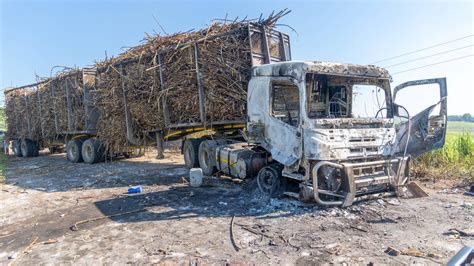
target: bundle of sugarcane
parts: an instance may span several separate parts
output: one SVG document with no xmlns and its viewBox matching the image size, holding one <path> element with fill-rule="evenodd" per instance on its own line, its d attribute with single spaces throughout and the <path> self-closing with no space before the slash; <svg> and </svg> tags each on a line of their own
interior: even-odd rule
<svg viewBox="0 0 474 266">
<path fill-rule="evenodd" d="M 84 129 L 85 120 L 85 115 L 83 99 L 84 94 L 83 90 L 82 71 L 75 69 L 60 72 L 52 81 L 53 90 L 52 103 L 54 106 L 58 122 L 58 133 L 73 131 L 80 131 Z"/>
<path fill-rule="evenodd" d="M 116 150 L 128 145 L 127 137 L 126 116 L 129 115 L 129 132 L 139 145 L 143 145 L 150 140 L 147 133 L 165 128 L 164 105 L 166 105 L 170 124 L 201 123 L 199 102 L 197 68 L 199 71 L 204 92 L 206 123 L 227 120 L 245 120 L 246 88 L 250 77 L 251 59 L 249 33 L 247 27 L 249 23 L 258 26 L 273 27 L 278 19 L 288 12 L 284 11 L 266 18 L 254 21 L 215 22 L 205 29 L 166 36 L 147 36 L 145 43 L 129 49 L 118 56 L 96 63 L 98 70 L 96 85 L 98 96 L 95 101 L 101 113 L 97 127 L 99 136 L 110 150 Z M 269 45 L 270 53 L 276 55 L 280 47 Z"/>
<path fill-rule="evenodd" d="M 37 92 L 40 104 L 41 115 L 40 124 L 41 122 L 43 142 L 53 141 L 57 137 L 55 121 L 55 116 L 56 114 L 53 101 L 51 92 L 52 84 L 50 79 L 42 83 L 38 84 L 37 88 Z"/>
<path fill-rule="evenodd" d="M 7 140 L 15 137 L 35 139 L 41 139 L 41 112 L 39 107 L 38 96 L 36 92 L 36 84 L 35 86 L 27 87 L 8 92 L 6 96 L 6 112 L 8 128 L 7 133 Z"/>
</svg>

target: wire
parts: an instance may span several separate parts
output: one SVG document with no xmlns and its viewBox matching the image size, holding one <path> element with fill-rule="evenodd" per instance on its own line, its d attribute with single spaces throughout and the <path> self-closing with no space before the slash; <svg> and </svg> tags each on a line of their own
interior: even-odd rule
<svg viewBox="0 0 474 266">
<path fill-rule="evenodd" d="M 375 64 L 393 59 L 411 54 L 418 52 L 436 47 L 443 45 L 461 40 L 468 38 L 473 37 L 474 35 L 471 34 L 460 38 L 445 42 L 434 45 L 420 49 L 402 54 L 385 59 L 371 63 L 371 64 Z"/>
<path fill-rule="evenodd" d="M 404 64 L 420 60 L 428 58 L 439 55 L 446 53 L 463 49 L 474 46 L 473 44 L 466 46 L 450 50 L 438 53 L 423 57 L 417 58 L 412 60 L 406 61 L 399 63 L 387 66 L 384 66 L 384 68 L 388 68 Z"/>
<path fill-rule="evenodd" d="M 440 64 L 453 61 L 458 60 L 465 58 L 474 56 L 474 54 L 469 54 L 471 55 L 468 55 L 452 59 L 439 62 L 438 62 L 431 64 L 426 65 L 414 68 L 401 71 L 393 73 L 390 74 L 393 75 L 410 71 L 415 70 L 422 68 L 423 68 Z"/>
</svg>

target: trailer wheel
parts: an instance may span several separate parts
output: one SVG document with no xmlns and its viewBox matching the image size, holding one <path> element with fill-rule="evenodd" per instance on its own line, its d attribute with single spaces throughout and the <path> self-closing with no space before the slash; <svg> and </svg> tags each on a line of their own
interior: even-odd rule
<svg viewBox="0 0 474 266">
<path fill-rule="evenodd" d="M 198 158 L 199 164 L 201 168 L 204 175 L 208 175 L 209 176 L 213 174 L 217 171 L 216 165 L 215 154 L 215 149 L 217 146 L 216 142 L 213 140 L 204 140 L 199 146 Z"/>
<path fill-rule="evenodd" d="M 91 138 L 84 141 L 84 142 L 81 149 L 83 161 L 88 164 L 91 164 L 96 163 L 104 159 L 104 147 L 101 142 L 101 141 L 95 138 Z"/>
<path fill-rule="evenodd" d="M 199 147 L 203 139 L 190 138 L 185 140 L 183 147 L 183 153 L 184 157 L 185 165 L 188 168 L 192 168 L 199 167 L 199 156 L 198 151 L 199 153 Z"/>
<path fill-rule="evenodd" d="M 21 148 L 21 140 L 17 139 L 15 140 L 13 140 L 13 145 L 12 143 L 13 149 L 14 156 L 18 157 L 22 157 Z"/>
<path fill-rule="evenodd" d="M 23 157 L 31 157 L 38 156 L 39 151 L 38 150 L 36 143 L 29 139 L 23 139 L 25 140 L 21 141 L 20 146 L 21 153 Z"/>
<path fill-rule="evenodd" d="M 83 161 L 83 158 L 81 153 L 83 141 L 81 140 L 72 140 L 67 143 L 66 148 L 67 156 L 67 160 L 74 163 L 78 163 Z"/>
</svg>

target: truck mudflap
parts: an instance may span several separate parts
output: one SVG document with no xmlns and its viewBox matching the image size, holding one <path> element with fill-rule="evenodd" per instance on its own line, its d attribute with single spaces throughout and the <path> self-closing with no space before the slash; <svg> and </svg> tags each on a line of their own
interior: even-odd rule
<svg viewBox="0 0 474 266">
<path fill-rule="evenodd" d="M 337 163 L 326 161 L 321 161 L 315 164 L 312 169 L 312 188 L 309 190 L 312 191 L 312 196 L 317 203 L 321 205 L 346 207 L 351 205 L 356 201 L 370 198 L 371 195 L 396 195 L 401 187 L 408 181 L 408 167 L 409 157 L 398 157 L 394 159 L 355 163 Z M 322 189 L 318 187 L 318 171 L 324 166 L 341 170 L 341 184 L 340 188 L 337 192 Z M 324 199 L 330 197 L 331 200 Z"/>
</svg>

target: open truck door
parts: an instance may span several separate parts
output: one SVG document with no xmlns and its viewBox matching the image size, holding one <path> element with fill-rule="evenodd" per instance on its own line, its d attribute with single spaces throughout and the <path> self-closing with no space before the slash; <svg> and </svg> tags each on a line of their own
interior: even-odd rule
<svg viewBox="0 0 474 266">
<path fill-rule="evenodd" d="M 301 158 L 302 148 L 302 136 L 300 122 L 300 94 L 298 84 L 294 81 L 284 78 L 274 78 L 270 83 L 270 112 L 265 129 L 265 135 L 267 143 L 270 144 L 270 150 L 273 158 L 285 166 L 289 166 L 293 164 Z"/>
<path fill-rule="evenodd" d="M 415 157 L 432 150 L 440 148 L 444 145 L 446 132 L 447 120 L 447 93 L 446 78 L 437 78 L 433 79 L 410 81 L 397 86 L 393 91 L 394 115 L 397 122 L 396 129 L 396 133 L 397 137 L 395 151 L 396 155 L 409 155 Z M 410 111 L 409 105 L 415 106 Z"/>
</svg>

